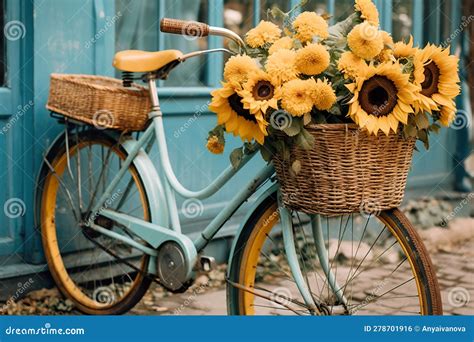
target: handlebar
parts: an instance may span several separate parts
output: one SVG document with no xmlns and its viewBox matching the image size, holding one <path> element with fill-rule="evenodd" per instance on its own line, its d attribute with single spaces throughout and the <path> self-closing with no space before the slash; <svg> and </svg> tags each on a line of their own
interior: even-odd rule
<svg viewBox="0 0 474 342">
<path fill-rule="evenodd" d="M 241 37 L 234 32 L 230 30 L 223 28 L 210 26 L 204 23 L 195 21 L 189 21 L 167 18 L 163 18 L 160 23 L 160 31 L 166 33 L 177 34 L 194 37 L 205 37 L 210 35 L 214 35 L 221 36 L 228 38 L 236 42 L 240 47 L 244 48 L 245 44 Z"/>
<path fill-rule="evenodd" d="M 168 33 L 177 34 L 195 37 L 205 37 L 209 35 L 209 25 L 200 22 L 180 20 L 179 19 L 163 18 L 160 23 L 160 28 L 161 32 Z"/>
</svg>

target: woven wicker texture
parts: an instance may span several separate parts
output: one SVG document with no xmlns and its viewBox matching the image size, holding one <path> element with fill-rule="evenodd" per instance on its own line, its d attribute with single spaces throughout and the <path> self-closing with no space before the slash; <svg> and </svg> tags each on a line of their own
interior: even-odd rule
<svg viewBox="0 0 474 342">
<path fill-rule="evenodd" d="M 129 88 L 123 87 L 121 80 L 107 77 L 87 75 L 52 74 L 47 109 L 73 119 L 102 128 L 106 128 L 127 131 L 140 131 L 145 129 L 151 107 L 148 90 L 144 87 L 134 84 Z"/>
<path fill-rule="evenodd" d="M 356 212 L 375 214 L 381 211 L 398 207 L 403 199 L 407 176 L 411 163 L 415 143 L 415 139 L 407 140 L 396 134 L 374 136 L 360 130 L 356 125 L 334 124 L 326 125 L 312 125 L 307 128 L 315 140 L 314 149 L 306 150 L 296 147 L 291 148 L 291 162 L 283 162 L 275 156 L 274 163 L 278 179 L 281 185 L 283 201 L 287 207 L 310 214 L 319 214 L 330 216 Z M 290 165 L 295 160 L 299 160 L 301 164 L 301 171 L 296 175 L 290 171 Z"/>
</svg>

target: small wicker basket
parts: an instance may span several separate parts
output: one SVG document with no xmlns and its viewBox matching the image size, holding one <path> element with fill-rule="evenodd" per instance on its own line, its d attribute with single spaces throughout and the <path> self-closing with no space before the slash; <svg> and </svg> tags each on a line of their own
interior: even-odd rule
<svg viewBox="0 0 474 342">
<path fill-rule="evenodd" d="M 310 150 L 306 150 L 296 147 L 291 148 L 291 161 L 283 161 L 276 156 L 273 159 L 277 177 L 281 185 L 283 201 L 287 207 L 310 214 L 321 214 L 327 216 L 334 216 L 356 212 L 376 214 L 381 211 L 397 207 L 401 204 L 404 194 L 407 176 L 411 163 L 415 143 L 415 139 L 406 140 L 400 135 L 394 134 L 373 136 L 359 129 L 357 125 L 335 124 L 312 125 L 307 128 L 315 140 L 314 147 Z M 301 161 L 301 169 L 296 175 L 289 169 L 295 160 Z"/>
<path fill-rule="evenodd" d="M 46 108 L 51 111 L 61 114 L 72 119 L 92 125 L 102 129 L 115 129 L 125 131 L 140 131 L 145 129 L 151 107 L 148 90 L 144 87 L 134 84 L 130 87 L 124 88 L 121 80 L 101 76 L 61 74 L 52 74 L 48 102 Z"/>
</svg>

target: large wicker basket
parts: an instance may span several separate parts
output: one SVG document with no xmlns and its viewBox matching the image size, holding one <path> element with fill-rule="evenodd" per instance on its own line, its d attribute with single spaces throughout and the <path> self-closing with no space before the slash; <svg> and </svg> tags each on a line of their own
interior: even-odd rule
<svg viewBox="0 0 474 342">
<path fill-rule="evenodd" d="M 359 129 L 356 125 L 335 124 L 309 126 L 308 130 L 315 139 L 314 147 L 308 151 L 294 146 L 291 151 L 291 160 L 285 162 L 275 156 L 273 160 L 279 182 L 281 186 L 283 201 L 287 207 L 310 214 L 320 214 L 328 216 L 333 216 L 356 212 L 375 214 L 383 210 L 398 207 L 403 199 L 407 176 L 411 163 L 415 143 L 414 139 L 406 140 L 400 135 L 393 134 L 373 136 Z M 301 170 L 296 174 L 291 171 L 291 166 L 296 159 L 301 162 Z"/>
<path fill-rule="evenodd" d="M 47 109 L 78 121 L 93 125 L 102 129 L 106 128 L 127 131 L 143 131 L 147 122 L 150 109 L 150 102 L 148 90 L 144 87 L 135 84 L 131 87 L 124 88 L 121 80 L 107 77 L 88 75 L 52 74 Z"/>
</svg>

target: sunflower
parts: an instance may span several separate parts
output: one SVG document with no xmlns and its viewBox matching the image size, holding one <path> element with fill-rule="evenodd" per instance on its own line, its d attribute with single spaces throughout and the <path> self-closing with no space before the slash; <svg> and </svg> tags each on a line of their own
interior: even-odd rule
<svg viewBox="0 0 474 342">
<path fill-rule="evenodd" d="M 227 82 L 239 84 L 244 82 L 248 79 L 248 75 L 260 69 L 256 62 L 257 61 L 246 55 L 236 55 L 238 56 L 233 56 L 226 62 L 224 70 L 224 78 Z"/>
<path fill-rule="evenodd" d="M 372 25 L 367 22 L 364 22 L 355 26 L 348 35 L 347 39 L 349 47 L 355 54 L 361 58 L 368 60 L 372 59 L 379 55 L 384 47 L 384 43 L 383 38 L 379 31 L 376 27 Z"/>
<path fill-rule="evenodd" d="M 336 95 L 332 86 L 330 82 L 326 79 L 323 80 L 319 79 L 315 83 L 311 94 L 313 101 L 314 105 L 318 110 L 327 111 L 333 106 L 337 99 Z"/>
<path fill-rule="evenodd" d="M 300 73 L 307 75 L 317 75 L 321 73 L 327 69 L 330 63 L 330 56 L 328 51 L 323 45 L 319 44 L 309 44 L 303 48 L 298 50 L 296 54 L 296 58 L 295 63 L 296 67 Z"/>
<path fill-rule="evenodd" d="M 294 42 L 292 38 L 288 37 L 283 37 L 274 42 L 268 51 L 270 55 L 277 51 L 281 49 L 292 49 L 293 47 Z"/>
<path fill-rule="evenodd" d="M 313 105 L 313 95 L 315 91 L 316 82 L 312 78 L 307 80 L 295 79 L 288 82 L 284 84 L 282 89 L 283 93 L 281 104 L 283 109 L 284 109 L 294 116 L 302 116 L 307 113 L 311 112 Z"/>
<path fill-rule="evenodd" d="M 396 61 L 396 60 L 393 55 L 393 51 L 392 50 L 388 48 L 384 48 L 376 58 L 376 60 L 382 63 L 394 61 Z"/>
<path fill-rule="evenodd" d="M 254 139 L 260 144 L 263 144 L 267 132 L 266 128 L 268 124 L 261 113 L 255 115 L 251 114 L 248 110 L 243 107 L 242 99 L 236 92 L 231 83 L 223 83 L 223 87 L 212 92 L 212 100 L 209 106 L 209 110 L 217 114 L 217 121 L 219 125 L 224 125 L 227 132 L 231 132 L 235 136 L 240 136 L 242 140 L 250 142 Z"/>
<path fill-rule="evenodd" d="M 326 39 L 329 35 L 328 30 L 328 24 L 325 19 L 316 13 L 307 11 L 298 15 L 293 22 L 292 26 L 295 31 L 295 37 L 303 43 L 312 42 L 313 37 L 317 36 L 322 39 Z"/>
<path fill-rule="evenodd" d="M 360 12 L 361 19 L 362 19 L 377 27 L 379 26 L 379 14 L 377 8 L 374 3 L 370 0 L 355 0 L 355 6 L 354 6 L 356 11 Z"/>
<path fill-rule="evenodd" d="M 209 151 L 214 154 L 222 154 L 224 150 L 224 145 L 219 139 L 219 137 L 215 136 L 210 136 L 208 139 L 206 146 Z"/>
<path fill-rule="evenodd" d="M 343 53 L 340 57 L 337 66 L 339 71 L 343 73 L 345 78 L 354 78 L 360 73 L 364 74 L 367 70 L 368 66 L 364 59 L 361 58 L 349 51 Z"/>
<path fill-rule="evenodd" d="M 257 114 L 262 113 L 264 116 L 269 107 L 276 109 L 278 109 L 278 100 L 280 100 L 282 95 L 280 85 L 270 75 L 263 71 L 260 70 L 250 76 L 248 81 L 244 85 L 242 90 L 237 93 L 242 97 L 243 107 L 251 112 L 251 114 Z"/>
<path fill-rule="evenodd" d="M 263 47 L 266 43 L 272 44 L 280 38 L 282 30 L 276 25 L 270 22 L 262 20 L 256 27 L 247 32 L 245 39 L 247 44 L 252 48 L 259 48 Z"/>
<path fill-rule="evenodd" d="M 421 89 L 420 94 L 426 98 L 431 99 L 438 105 L 441 117 L 440 122 L 445 126 L 449 126 L 455 116 L 456 110 L 454 99 L 460 92 L 458 69 L 458 65 L 459 61 L 458 57 L 449 54 L 449 48 L 444 48 L 428 44 L 424 49 L 419 52 L 420 63 L 424 64 L 424 79 L 421 85 Z"/>
<path fill-rule="evenodd" d="M 381 34 L 384 46 L 383 50 L 380 53 L 376 58 L 378 61 L 383 63 L 386 62 L 395 61 L 395 60 L 393 56 L 393 52 L 394 42 L 392 37 L 388 32 L 381 30 L 380 33 Z"/>
<path fill-rule="evenodd" d="M 436 104 L 431 98 L 424 96 L 421 92 L 422 88 L 421 84 L 423 83 L 425 78 L 424 73 L 424 63 L 421 56 L 420 49 L 413 47 L 413 38 L 411 35 L 408 42 L 398 42 L 394 44 L 393 53 L 394 58 L 398 59 L 402 65 L 411 65 L 409 69 L 411 73 L 411 81 L 418 89 L 414 94 L 416 95 L 416 99 L 413 105 L 416 113 L 421 111 L 425 111 L 430 113 L 434 110 L 438 110 L 438 106 Z"/>
<path fill-rule="evenodd" d="M 417 49 L 413 47 L 413 36 L 410 36 L 409 42 L 405 43 L 402 41 L 395 43 L 393 49 L 393 53 L 396 58 L 405 58 L 416 55 L 415 54 Z"/>
<path fill-rule="evenodd" d="M 415 100 L 415 93 L 417 89 L 409 80 L 409 75 L 402 73 L 399 63 L 384 63 L 377 66 L 371 64 L 367 69 L 366 74 L 361 74 L 357 77 L 355 82 L 346 86 L 354 95 L 350 102 L 349 112 L 348 115 L 362 128 L 366 128 L 368 132 L 376 135 L 380 129 L 387 135 L 392 131 L 397 133 L 399 123 L 407 124 L 409 114 L 414 112 L 412 106 Z"/>
<path fill-rule="evenodd" d="M 415 93 L 416 97 L 416 100 L 414 104 L 415 111 L 416 113 L 424 111 L 431 113 L 434 111 L 438 111 L 439 109 L 435 101 L 429 97 L 424 95 L 422 85 L 425 81 L 425 63 L 422 58 L 422 52 L 416 48 L 412 50 L 414 53 L 412 56 L 404 57 L 411 61 L 412 65 L 411 78 L 414 85 L 418 87 L 418 91 Z"/>
<path fill-rule="evenodd" d="M 298 75 L 298 71 L 295 64 L 296 60 L 296 52 L 292 50 L 282 49 L 275 52 L 268 57 L 265 67 L 268 74 L 272 75 L 279 83 L 282 83 L 291 80 L 296 79 Z"/>
</svg>

